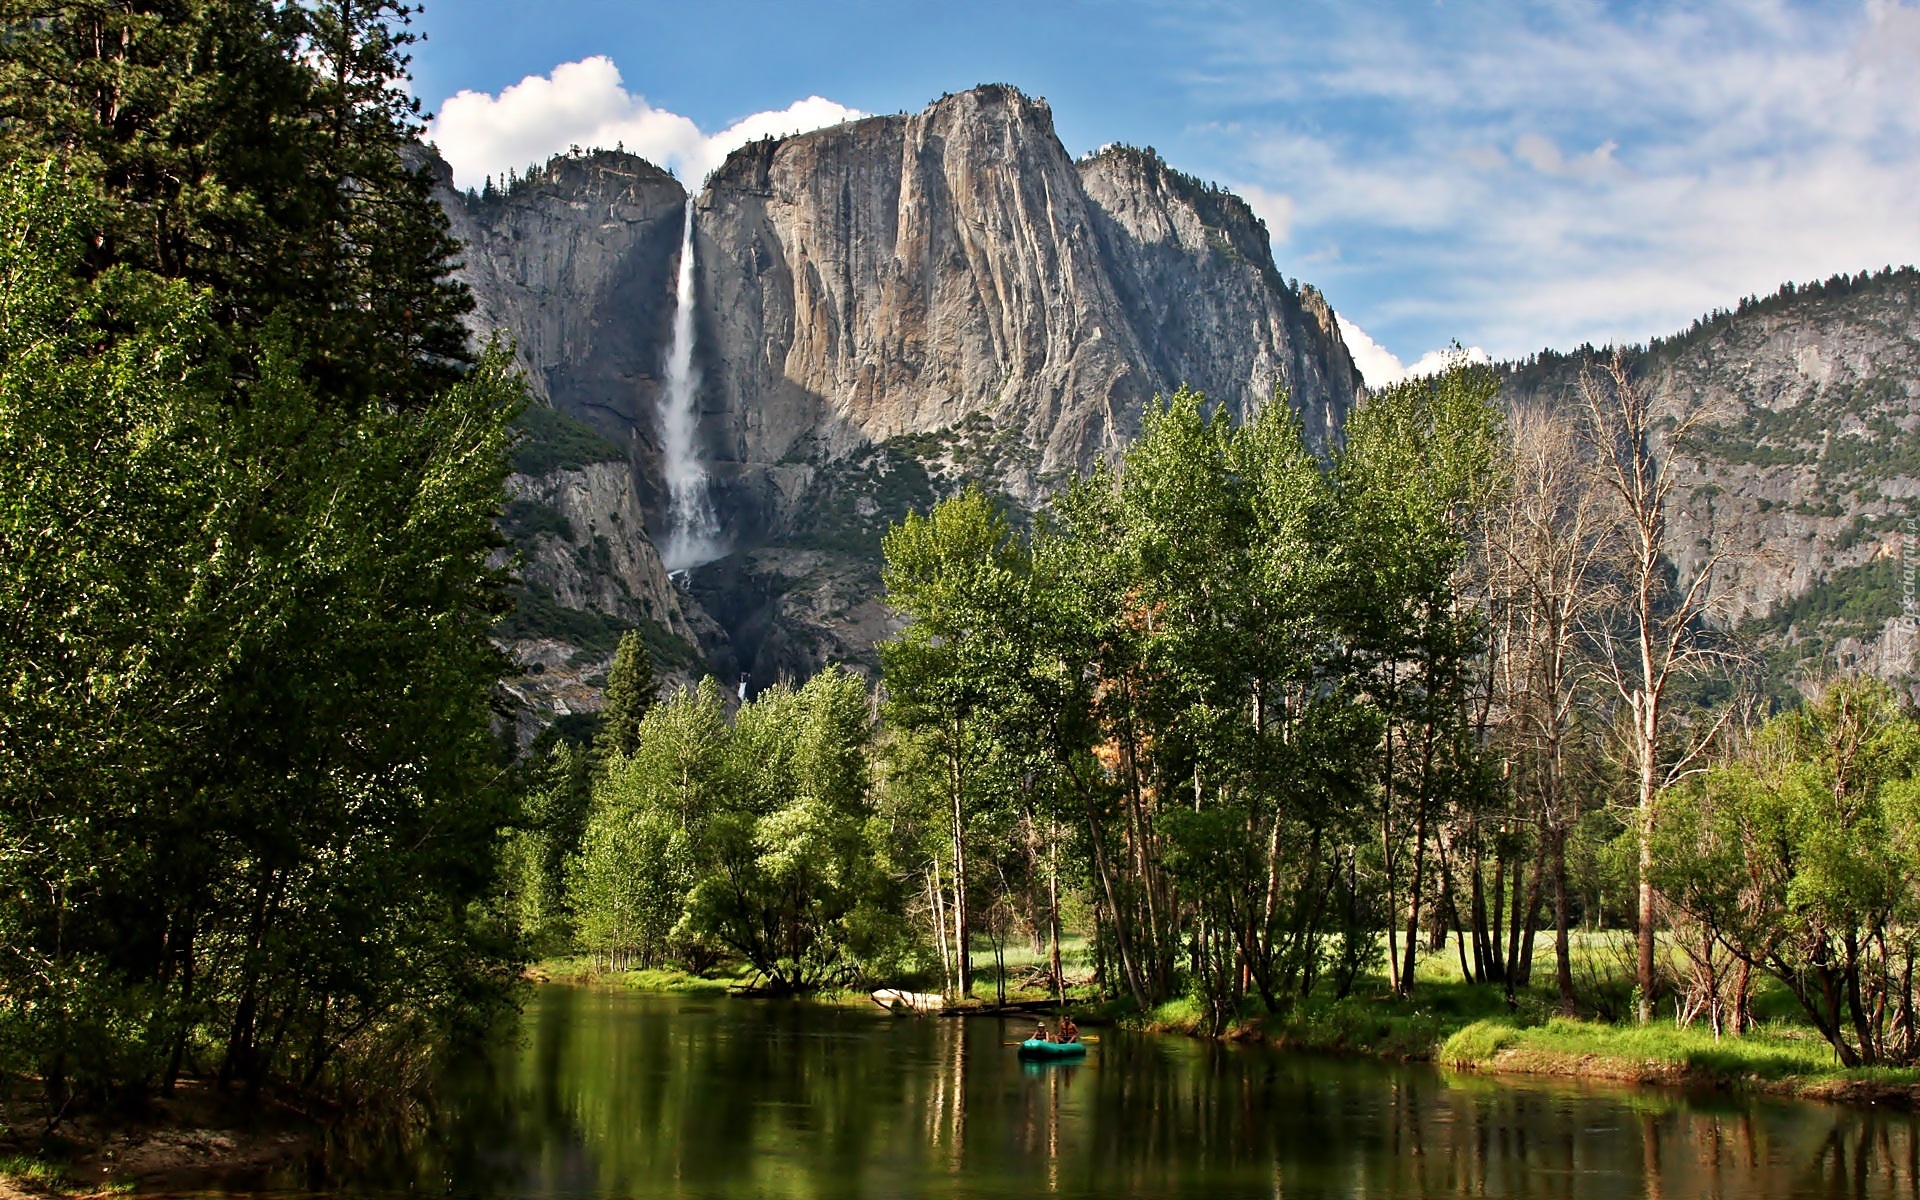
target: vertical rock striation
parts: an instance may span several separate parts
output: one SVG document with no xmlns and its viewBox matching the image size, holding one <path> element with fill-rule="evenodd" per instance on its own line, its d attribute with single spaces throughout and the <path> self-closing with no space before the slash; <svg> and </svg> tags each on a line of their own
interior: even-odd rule
<svg viewBox="0 0 1920 1200">
<path fill-rule="evenodd" d="M 920 114 L 876 118 L 742 148 L 715 173 L 700 197 L 704 308 L 710 322 L 713 452 L 743 477 L 781 462 L 835 460 L 862 444 L 956 427 L 981 413 L 1027 448 L 995 483 L 1022 502 L 1037 503 L 1057 480 L 1125 447 L 1151 397 L 1189 383 L 1240 412 L 1255 410 L 1283 386 L 1318 441 L 1333 438 L 1361 380 L 1319 296 L 1288 286 L 1272 263 L 1265 230 L 1241 201 L 1171 171 L 1150 152 L 1111 150 L 1076 164 L 1057 140 L 1046 103 L 992 85 L 942 99 Z"/>
</svg>

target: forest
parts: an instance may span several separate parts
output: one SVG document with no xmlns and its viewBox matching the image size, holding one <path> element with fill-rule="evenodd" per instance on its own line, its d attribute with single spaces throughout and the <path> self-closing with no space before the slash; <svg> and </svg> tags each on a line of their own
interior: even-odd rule
<svg viewBox="0 0 1920 1200">
<path fill-rule="evenodd" d="M 882 651 L 884 678 L 871 694 L 843 671 L 771 690 L 731 715 L 712 681 L 657 702 L 637 637 L 622 646 L 600 737 L 591 749 L 557 743 L 529 761 L 532 824 L 512 842 L 511 905 L 543 951 L 585 950 L 607 969 L 740 962 L 774 995 L 913 978 L 952 996 L 1007 995 L 1010 944 L 1045 965 L 1038 994 L 1111 1001 L 1137 1014 L 1189 999 L 1216 1036 L 1242 1018 L 1350 996 L 1413 997 L 1421 958 L 1452 948 L 1467 984 L 1564 1014 L 1748 1032 L 1762 983 L 1782 990 L 1845 1066 L 1913 1062 L 1920 722 L 1886 684 L 1839 678 L 1783 711 L 1715 605 L 1727 558 L 1685 556 L 1666 537 L 1670 457 L 1714 415 L 1647 392 L 1623 359 L 1589 372 L 1578 405 L 1510 410 L 1490 369 L 1469 364 L 1375 393 L 1354 413 L 1330 462 L 1310 454 L 1284 397 L 1242 422 L 1186 390 L 1163 402 L 1121 462 L 1080 479 L 1030 522 L 974 489 L 907 517 L 884 540 L 887 600 L 911 622 Z M 1084 937 L 1083 969 L 1068 979 L 1062 933 Z M 1621 950 L 1609 975 L 1594 946 Z"/>
<path fill-rule="evenodd" d="M 775 997 L 907 983 L 961 997 L 1018 990 L 1140 1014 L 1189 1002 L 1206 1032 L 1333 998 L 1403 1005 L 1421 992 L 1420 963 L 1451 947 L 1468 987 L 1571 1014 L 1749 1030 L 1762 987 L 1776 990 L 1846 1065 L 1908 1064 L 1920 1057 L 1912 970 L 1920 940 L 1920 722 L 1884 684 L 1842 678 L 1781 709 L 1717 606 L 1728 560 L 1670 543 L 1671 459 L 1715 417 L 1648 390 L 1620 359 L 1591 371 L 1578 404 L 1510 410 L 1493 371 L 1466 363 L 1371 395 L 1326 459 L 1309 452 L 1284 396 L 1246 415 L 1184 390 L 1153 405 L 1137 442 L 1030 514 L 970 489 L 905 518 L 884 539 L 886 599 L 905 620 L 874 681 L 837 668 L 736 703 L 711 679 L 664 694 L 640 633 L 621 638 L 591 740 L 547 734 L 524 756 L 502 734 L 500 633 L 513 605 L 503 494 L 527 398 L 505 345 L 470 345 L 454 244 L 417 159 L 405 4 L 212 0 L 185 4 L 8 6 L 0 49 L 0 1027 L 0 1078 L 36 1093 L 49 1130 L 72 1111 L 168 1093 L 183 1079 L 347 1097 L 402 1085 L 516 1005 L 531 961 L 581 954 L 603 969 L 725 970 Z M 1619 980 L 1594 973 L 1590 948 L 1610 936 L 1627 948 Z"/>
</svg>

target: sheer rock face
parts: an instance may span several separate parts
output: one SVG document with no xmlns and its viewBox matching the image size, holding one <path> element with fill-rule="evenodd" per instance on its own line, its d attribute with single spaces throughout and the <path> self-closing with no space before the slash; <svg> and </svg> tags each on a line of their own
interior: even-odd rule
<svg viewBox="0 0 1920 1200">
<path fill-rule="evenodd" d="M 446 184 L 439 193 L 454 234 L 466 246 L 461 273 L 476 299 L 470 325 L 481 339 L 500 331 L 513 339 L 535 397 L 585 422 L 632 449 L 643 483 L 657 479 L 655 418 L 664 351 L 672 318 L 673 286 L 685 192 L 672 175 L 632 155 L 596 151 L 586 156 L 555 158 L 538 180 L 483 200 L 467 201 Z"/>
<path fill-rule="evenodd" d="M 1292 398 L 1310 442 L 1323 451 L 1338 442 L 1346 415 L 1361 392 L 1361 380 L 1340 335 L 1332 310 L 1316 288 L 1284 282 L 1273 264 L 1266 228 L 1240 198 L 1205 187 L 1169 168 L 1149 151 L 1111 148 L 1078 164 L 1083 183 L 1094 204 L 1104 257 L 1151 371 L 1153 390 L 1165 394 L 1184 383 L 1244 411 L 1256 411 L 1281 388 Z"/>
<path fill-rule="evenodd" d="M 528 589 L 563 607 L 627 623 L 648 621 L 693 645 L 716 628 L 670 579 L 647 532 L 658 454 L 653 418 L 659 390 L 660 353 L 672 315 L 672 283 L 686 193 L 671 175 L 631 155 L 599 152 L 552 162 L 539 181 L 471 202 L 454 191 L 445 164 L 431 160 L 441 179 L 440 202 L 465 249 L 460 273 L 476 299 L 469 323 L 478 340 L 501 334 L 512 339 L 536 403 L 546 403 L 598 429 L 628 451 L 628 460 L 584 464 L 535 476 L 516 474 L 508 481 L 508 500 L 531 502 L 562 515 L 564 530 L 519 537 L 520 577 Z M 581 654 L 563 638 L 525 639 L 508 648 L 526 674 L 515 691 L 523 743 L 545 718 L 598 707 L 598 688 L 583 681 L 605 672 L 607 654 Z"/>
<path fill-rule="evenodd" d="M 1119 149 L 1075 163 L 1056 139 L 1046 105 L 1005 87 L 984 87 L 939 101 L 921 114 L 875 118 L 741 149 L 714 175 L 697 202 L 708 413 L 715 457 L 752 475 L 753 465 L 838 458 L 863 443 L 948 429 L 981 412 L 1027 448 L 995 482 L 1028 504 L 1043 498 L 1054 481 L 1122 448 L 1136 433 L 1149 398 L 1188 383 L 1241 412 L 1256 409 L 1284 385 L 1317 440 L 1332 438 L 1360 386 L 1350 359 L 1318 295 L 1290 290 L 1273 267 L 1264 230 L 1242 202 L 1173 173 L 1149 153 Z"/>
<path fill-rule="evenodd" d="M 696 197 L 702 430 L 722 476 L 751 467 L 772 505 L 790 505 L 805 485 L 804 471 L 774 480 L 770 468 L 839 459 L 874 441 L 949 429 L 980 413 L 1030 450 L 996 482 L 1029 503 L 1045 497 L 1049 483 L 1130 442 L 1150 397 L 1189 384 L 1240 412 L 1255 411 L 1284 387 L 1317 445 L 1332 441 L 1361 384 L 1324 300 L 1311 288 L 1290 286 L 1273 266 L 1265 230 L 1242 201 L 1170 170 L 1153 152 L 1114 148 L 1074 163 L 1056 138 L 1045 102 L 992 85 L 942 99 L 920 114 L 874 118 L 741 148 Z M 672 176 L 631 155 L 600 151 L 551 161 L 537 180 L 482 201 L 440 191 L 455 233 L 467 246 L 462 275 L 476 295 L 475 332 L 511 334 L 538 397 L 630 445 L 648 507 L 658 500 L 656 407 L 672 309 L 683 189 Z"/>
<path fill-rule="evenodd" d="M 559 514 L 565 532 L 542 531 L 521 539 L 521 580 L 571 610 L 597 612 L 624 622 L 651 621 L 692 644 L 699 636 L 680 591 L 673 584 L 657 552 L 644 533 L 644 516 L 635 497 L 629 468 L 625 463 L 607 462 L 553 471 L 539 476 L 515 474 L 507 482 L 508 499 L 529 501 Z"/>
</svg>

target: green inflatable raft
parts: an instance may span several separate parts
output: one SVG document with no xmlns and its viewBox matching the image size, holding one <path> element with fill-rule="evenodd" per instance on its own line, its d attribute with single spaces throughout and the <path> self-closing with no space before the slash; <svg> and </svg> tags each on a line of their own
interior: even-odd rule
<svg viewBox="0 0 1920 1200">
<path fill-rule="evenodd" d="M 1043 1060 L 1083 1058 L 1086 1053 L 1086 1045 L 1082 1042 L 1061 1043 L 1028 1038 L 1020 1044 L 1018 1054 L 1021 1059 Z"/>
</svg>

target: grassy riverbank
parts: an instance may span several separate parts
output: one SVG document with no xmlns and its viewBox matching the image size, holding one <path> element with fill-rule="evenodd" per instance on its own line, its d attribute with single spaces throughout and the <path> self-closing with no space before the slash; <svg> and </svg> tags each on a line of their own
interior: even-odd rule
<svg viewBox="0 0 1920 1200">
<path fill-rule="evenodd" d="M 1228 1027 L 1226 1039 L 1307 1051 L 1433 1062 L 1457 1070 L 1613 1080 L 1630 1083 L 1752 1091 L 1850 1103 L 1882 1103 L 1920 1109 L 1920 1068 L 1843 1068 L 1829 1045 L 1799 1015 L 1788 996 L 1765 984 L 1753 1002 L 1761 1026 L 1748 1034 L 1716 1037 L 1702 1021 L 1681 1029 L 1667 1009 L 1648 1026 L 1558 1016 L 1556 999 L 1544 988 L 1523 989 L 1510 1008 L 1501 989 L 1466 983 L 1443 952 L 1422 960 L 1411 999 L 1392 995 L 1384 978 L 1364 979 L 1347 999 L 1316 996 L 1281 1014 L 1268 1014 L 1252 1003 Z M 1111 1006 L 1087 1015 L 1145 1031 L 1206 1035 L 1205 1013 L 1196 1001 L 1180 998 L 1145 1014 Z M 1537 963 L 1535 979 L 1551 979 L 1551 961 Z"/>
<path fill-rule="evenodd" d="M 1643 1027 L 1608 1025 L 1556 1017 L 1532 1025 L 1506 1020 L 1480 1020 L 1453 1033 L 1438 1049 L 1438 1060 L 1450 1066 L 1487 1072 L 1603 1078 L 1631 1082 L 1743 1089 L 1820 1099 L 1920 1107 L 1920 1070 L 1908 1068 L 1846 1068 L 1839 1065 L 1830 1049 L 1807 1031 L 1789 1026 L 1767 1027 L 1745 1035 L 1715 1038 L 1710 1031 L 1695 1026 L 1681 1030 L 1668 1021 Z"/>
<path fill-rule="evenodd" d="M 524 975 L 533 982 L 556 982 L 624 987 L 631 990 L 651 993 L 718 994 L 746 988 L 752 982 L 750 976 L 737 969 L 723 969 L 702 975 L 671 967 L 611 971 L 606 969 L 587 956 L 569 956 L 544 960 L 528 968 Z"/>
</svg>

